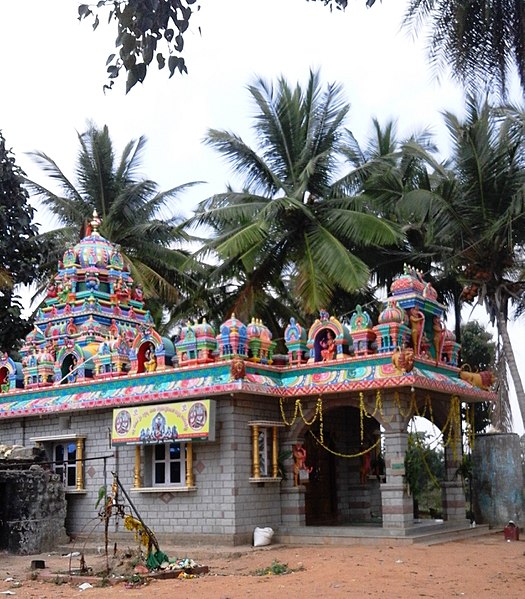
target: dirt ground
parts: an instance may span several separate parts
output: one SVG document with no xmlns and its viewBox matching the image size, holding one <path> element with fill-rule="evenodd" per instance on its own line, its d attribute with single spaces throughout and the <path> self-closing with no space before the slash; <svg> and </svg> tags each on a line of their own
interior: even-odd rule
<svg viewBox="0 0 525 599">
<path fill-rule="evenodd" d="M 525 595 L 525 541 L 506 542 L 500 532 L 466 540 L 431 546 L 417 545 L 393 546 L 330 546 L 290 547 L 274 545 L 257 548 L 211 548 L 181 549 L 176 556 L 171 549 L 170 559 L 189 557 L 198 563 L 209 567 L 209 573 L 186 579 L 152 580 L 138 586 L 130 586 L 130 578 L 113 586 L 80 589 L 80 582 L 57 584 L 56 573 L 72 571 L 79 566 L 78 555 L 72 558 L 59 554 L 46 554 L 38 556 L 16 556 L 0 553 L 0 595 L 12 596 L 16 599 L 55 599 L 83 596 L 87 599 L 111 599 L 115 597 L 152 597 L 156 599 L 191 598 L 217 599 L 278 598 L 321 599 L 351 597 L 384 597 L 390 599 L 420 597 L 437 598 L 460 597 L 522 599 Z M 96 572 L 103 568 L 107 559 L 103 556 L 85 554 L 86 566 Z M 37 571 L 46 576 L 47 580 L 32 580 L 31 561 L 36 559 L 45 560 L 46 569 Z M 286 574 L 260 574 L 272 566 L 275 571 L 286 569 Z"/>
</svg>

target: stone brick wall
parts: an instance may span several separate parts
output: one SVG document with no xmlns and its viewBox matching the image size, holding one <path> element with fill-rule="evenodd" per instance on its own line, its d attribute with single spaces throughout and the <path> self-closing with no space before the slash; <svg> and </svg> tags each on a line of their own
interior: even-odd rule
<svg viewBox="0 0 525 599">
<path fill-rule="evenodd" d="M 195 490 L 147 492 L 133 489 L 135 460 L 135 446 L 110 447 L 112 410 L 93 411 L 68 415 L 52 415 L 41 418 L 28 418 L 24 425 L 21 420 L 12 420 L 0 423 L 0 443 L 29 443 L 31 438 L 66 435 L 78 435 L 84 437 L 84 491 L 67 491 L 67 533 L 74 537 L 102 539 L 103 528 L 96 506 L 99 490 L 105 484 L 110 491 L 112 482 L 112 471 L 116 473 L 143 520 L 159 538 L 175 543 L 197 540 L 235 544 L 250 543 L 256 526 L 277 528 L 281 522 L 280 482 L 249 482 L 252 475 L 252 432 L 248 423 L 255 419 L 279 420 L 278 406 L 268 400 L 268 408 L 247 400 L 228 397 L 217 399 L 217 433 L 215 442 L 193 442 L 193 466 Z M 135 542 L 131 533 L 126 532 L 121 521 L 117 523 L 112 521 L 109 533 L 125 539 L 129 536 L 131 545 Z M 145 471 L 142 462 L 141 475 Z"/>
</svg>

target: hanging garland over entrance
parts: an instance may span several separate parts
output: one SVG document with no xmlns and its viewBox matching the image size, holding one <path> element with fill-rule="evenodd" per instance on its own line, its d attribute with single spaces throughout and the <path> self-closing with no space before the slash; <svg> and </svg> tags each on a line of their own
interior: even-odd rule
<svg viewBox="0 0 525 599">
<path fill-rule="evenodd" d="M 352 458 L 360 457 L 376 448 L 380 442 L 381 438 L 372 446 L 360 452 L 353 454 L 342 454 L 331 449 L 325 445 L 324 438 L 323 405 L 322 396 L 318 396 L 316 403 L 314 413 L 310 420 L 305 417 L 301 399 L 295 399 L 294 410 L 291 419 L 286 418 L 284 406 L 284 397 L 279 398 L 281 416 L 284 424 L 289 427 L 293 426 L 300 416 L 306 426 L 310 427 L 319 419 L 319 438 L 310 429 L 309 431 L 319 445 L 331 453 L 339 457 Z M 460 408 L 460 401 L 458 395 L 452 395 L 446 420 L 441 429 L 442 442 L 443 446 L 451 445 L 454 459 L 455 459 L 462 435 Z M 428 419 L 435 425 L 432 407 L 432 401 L 430 396 L 427 392 L 422 410 L 418 406 L 413 392 L 407 409 L 403 410 L 398 390 L 394 394 L 394 402 L 398 409 L 399 414 L 404 418 L 417 416 Z M 380 390 L 376 391 L 374 408 L 370 413 L 366 407 L 363 391 L 359 393 L 360 431 L 360 441 L 364 442 L 364 418 L 375 418 L 379 413 L 383 422 L 390 423 L 394 417 L 386 418 L 383 409 L 383 403 Z M 469 445 L 472 446 L 473 438 L 473 427 L 471 421 L 473 417 L 474 410 L 467 406 L 467 413 L 470 417 L 467 421 L 467 432 Z"/>
<path fill-rule="evenodd" d="M 367 448 L 360 452 L 351 454 L 344 454 L 336 451 L 330 448 L 326 445 L 309 429 L 309 434 L 313 437 L 316 443 L 328 452 L 337 457 L 346 458 L 356 458 L 361 457 L 369 453 L 379 447 L 381 443 L 381 437 L 379 437 L 375 443 L 371 446 Z"/>
<path fill-rule="evenodd" d="M 287 420 L 284 410 L 283 397 L 279 398 L 281 414 L 284 424 L 290 427 L 294 425 L 299 415 L 306 426 L 312 426 L 319 417 L 320 440 L 324 443 L 323 424 L 323 410 L 322 397 L 319 396 L 316 403 L 314 414 L 310 421 L 305 418 L 300 398 L 295 400 L 294 411 L 291 421 Z"/>
</svg>

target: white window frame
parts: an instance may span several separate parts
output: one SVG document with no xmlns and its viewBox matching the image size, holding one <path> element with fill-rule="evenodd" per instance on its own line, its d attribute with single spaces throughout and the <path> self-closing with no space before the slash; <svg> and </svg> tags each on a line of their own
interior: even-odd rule
<svg viewBox="0 0 525 599">
<path fill-rule="evenodd" d="M 151 484 L 151 488 L 176 487 L 185 487 L 186 483 L 186 443 L 165 443 L 163 444 L 145 446 L 150 450 Z M 179 463 L 180 480 L 176 481 L 171 481 L 171 465 Z M 157 466 L 164 464 L 164 482 L 156 482 Z M 179 456 L 173 459 L 170 454 L 170 450 L 171 446 L 180 446 L 180 451 Z M 157 455 L 160 448 L 164 448 L 164 458 L 158 458 Z"/>
<path fill-rule="evenodd" d="M 64 485 L 66 493 L 77 493 L 81 494 L 86 493 L 85 487 L 84 464 L 83 460 L 79 464 L 78 445 L 81 440 L 82 450 L 82 460 L 85 450 L 85 444 L 86 434 L 70 434 L 54 435 L 29 438 L 33 443 L 41 445 L 45 450 L 50 460 L 53 472 L 59 475 Z M 56 459 L 56 448 L 63 444 L 65 451 L 65 460 L 59 463 Z M 68 453 L 67 449 L 70 444 L 75 444 L 75 455 L 74 459 L 70 461 L 67 456 Z M 73 472 L 73 484 L 68 484 L 69 472 Z M 76 486 L 79 485 L 78 468 L 81 468 L 81 487 Z M 66 471 L 66 477 L 63 471 L 64 467 Z"/>
<path fill-rule="evenodd" d="M 75 490 L 77 482 L 77 445 L 76 440 L 66 440 L 57 442 L 52 445 L 52 452 L 53 470 L 60 478 L 66 490 Z M 62 448 L 63 458 L 60 462 L 57 458 L 57 451 L 60 446 Z"/>
</svg>

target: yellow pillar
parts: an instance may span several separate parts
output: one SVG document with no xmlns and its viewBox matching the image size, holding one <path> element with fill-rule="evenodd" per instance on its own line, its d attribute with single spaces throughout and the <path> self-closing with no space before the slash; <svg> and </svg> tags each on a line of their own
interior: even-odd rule
<svg viewBox="0 0 525 599">
<path fill-rule="evenodd" d="M 76 441 L 76 490 L 84 490 L 84 439 L 79 437 Z M 67 471 L 63 474 L 67 477 Z"/>
<path fill-rule="evenodd" d="M 278 429 L 275 425 L 272 429 L 272 477 L 277 478 L 279 474 L 278 459 Z"/>
<path fill-rule="evenodd" d="M 186 487 L 194 487 L 193 468 L 193 446 L 191 442 L 187 443 L 186 444 Z"/>
<path fill-rule="evenodd" d="M 133 484 L 134 488 L 142 488 L 140 472 L 141 460 L 141 446 L 136 444 L 135 448 L 135 452 L 134 475 L 134 480 Z"/>
<path fill-rule="evenodd" d="M 252 430 L 252 437 L 253 459 L 253 478 L 260 479 L 260 471 L 259 448 L 258 440 L 259 434 L 259 425 L 253 425 Z"/>
</svg>

